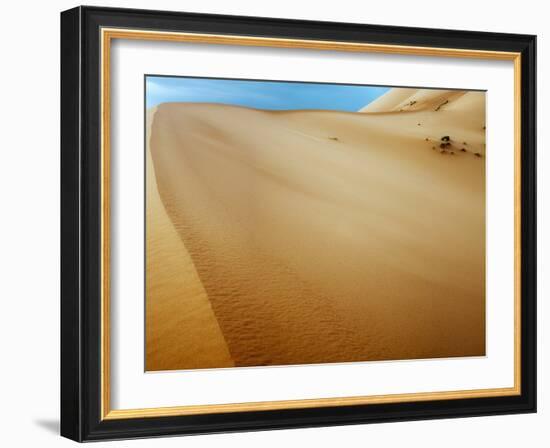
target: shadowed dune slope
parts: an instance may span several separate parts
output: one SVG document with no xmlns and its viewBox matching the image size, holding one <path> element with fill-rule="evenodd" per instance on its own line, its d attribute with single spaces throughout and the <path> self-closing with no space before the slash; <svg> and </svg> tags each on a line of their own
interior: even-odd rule
<svg viewBox="0 0 550 448">
<path fill-rule="evenodd" d="M 263 111 L 217 104 L 167 103 L 160 105 L 153 119 L 150 148 L 158 192 L 171 222 L 190 257 L 212 308 L 235 366 L 296 364 L 481 355 L 485 354 L 485 254 L 484 99 L 460 92 L 438 92 L 449 100 L 446 106 L 434 111 L 442 97 L 431 98 L 432 91 L 415 90 L 412 94 L 422 106 L 406 112 L 393 111 L 411 96 L 396 95 L 392 89 L 386 111 L 351 113 L 327 111 Z M 195 368 L 181 360 L 172 362 L 172 369 Z M 156 341 L 158 351 L 171 344 L 168 339 Z M 450 144 L 440 149 L 441 136 L 450 135 Z M 191 322 L 184 330 L 190 334 L 197 330 Z"/>
</svg>

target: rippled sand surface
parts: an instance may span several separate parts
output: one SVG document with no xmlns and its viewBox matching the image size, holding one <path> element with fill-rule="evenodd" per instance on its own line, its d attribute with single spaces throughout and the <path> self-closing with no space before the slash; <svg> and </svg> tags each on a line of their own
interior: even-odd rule
<svg viewBox="0 0 550 448">
<path fill-rule="evenodd" d="M 298 364 L 483 355 L 485 351 L 485 174 L 484 93 L 410 90 L 409 95 L 394 89 L 378 100 L 387 102 L 358 113 L 322 111 L 271 112 L 217 104 L 162 103 L 151 117 L 149 183 L 166 218 L 163 232 L 172 231 L 170 240 L 151 223 L 159 210 L 147 217 L 147 279 L 157 286 L 147 290 L 146 324 L 147 338 L 147 370 Z M 440 149 L 441 136 L 450 135 L 450 145 Z M 172 262 L 164 263 L 163 253 L 172 253 Z M 157 282 L 162 276 L 172 278 L 173 282 Z"/>
<path fill-rule="evenodd" d="M 147 145 L 146 164 L 146 328 L 146 370 L 169 370 L 181 365 L 187 368 L 230 367 L 234 365 L 224 338 L 207 296 L 189 254 L 166 212 L 159 195 L 151 155 Z M 148 111 L 148 120 L 149 128 L 156 110 Z"/>
</svg>

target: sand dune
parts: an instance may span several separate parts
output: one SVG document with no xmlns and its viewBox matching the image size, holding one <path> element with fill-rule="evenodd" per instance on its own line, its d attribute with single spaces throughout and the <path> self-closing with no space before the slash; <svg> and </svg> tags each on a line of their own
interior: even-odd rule
<svg viewBox="0 0 550 448">
<path fill-rule="evenodd" d="M 164 305 L 148 290 L 147 323 L 150 307 L 157 307 L 157 314 L 170 317 L 156 322 L 158 338 L 147 342 L 147 353 L 186 352 L 185 338 L 195 341 L 193 353 L 147 359 L 147 370 L 211 367 L 294 364 L 480 355 L 485 353 L 485 258 L 484 93 L 471 92 L 394 89 L 358 113 L 323 111 L 263 111 L 217 104 L 167 103 L 160 105 L 152 120 L 150 152 L 156 181 L 148 177 L 149 187 L 157 189 L 174 232 L 181 241 L 171 247 L 176 252 L 185 252 L 178 263 L 191 265 L 172 272 L 189 288 L 204 289 L 200 303 L 207 299 L 211 307 L 199 305 L 178 286 L 164 285 Z M 213 323 L 212 310 L 223 336 L 214 335 L 218 348 L 226 344 L 230 357 L 212 349 L 208 338 L 197 337 L 205 322 Z M 167 272 L 160 253 L 156 262 L 148 265 L 148 279 Z M 450 144 L 440 149 L 441 136 L 450 135 Z M 181 323 L 181 316 L 207 315 L 207 319 L 188 318 Z M 175 328 L 181 339 L 172 340 Z M 178 309 L 167 303 L 177 300 Z"/>
<path fill-rule="evenodd" d="M 361 109 L 360 112 L 392 112 L 398 110 L 398 105 L 404 102 L 418 91 L 418 89 L 402 88 L 393 88 L 385 94 Z"/>
<path fill-rule="evenodd" d="M 471 92 L 459 90 L 427 89 L 394 88 L 386 94 L 380 97 L 360 110 L 360 112 L 366 112 L 370 113 L 379 112 L 385 113 L 390 112 L 396 112 L 426 110 L 438 111 L 446 106 L 454 103 L 465 94 L 469 94 L 480 97 L 484 99 L 484 92 Z"/>
<path fill-rule="evenodd" d="M 190 257 L 165 210 L 158 193 L 156 179 L 150 152 L 147 144 L 146 171 L 147 178 L 146 205 L 146 226 L 147 230 L 146 247 L 147 254 L 146 285 L 146 370 L 170 370 L 175 365 L 181 365 L 187 368 L 230 367 L 234 365 L 207 296 Z M 148 112 L 147 120 L 149 129 L 156 110 L 156 107 Z"/>
</svg>

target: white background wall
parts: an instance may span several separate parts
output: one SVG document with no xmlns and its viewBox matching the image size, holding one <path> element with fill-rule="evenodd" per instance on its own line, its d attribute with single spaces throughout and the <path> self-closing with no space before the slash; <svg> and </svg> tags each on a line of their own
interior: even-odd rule
<svg viewBox="0 0 550 448">
<path fill-rule="evenodd" d="M 69 446 L 72 442 L 58 437 L 59 389 L 59 50 L 59 12 L 79 4 L 61 0 L 45 2 L 18 0 L 2 4 L 0 92 L 0 212 L 0 294 L 2 306 L 0 313 L 0 439 L 3 446 Z M 86 2 L 96 5 L 304 19 L 538 34 L 538 90 L 539 300 L 539 413 L 535 415 L 492 417 L 294 430 L 118 442 L 109 446 L 146 447 L 150 446 L 231 447 L 316 445 L 321 446 L 449 447 L 516 446 L 542 447 L 550 444 L 550 396 L 544 377 L 548 370 L 548 356 L 542 356 L 549 342 L 550 332 L 543 329 L 541 323 L 548 322 L 548 308 L 543 302 L 550 290 L 550 271 L 547 261 L 550 250 L 550 239 L 543 229 L 549 222 L 550 205 L 546 194 L 550 187 L 550 160 L 543 147 L 549 115 L 550 94 L 545 81 L 550 55 L 545 39 L 550 33 L 545 2 L 526 0 L 520 2 L 416 0 L 370 2 L 354 0 L 323 2 L 319 0 L 281 0 L 268 2 L 255 0 L 153 0 L 113 1 Z"/>
</svg>

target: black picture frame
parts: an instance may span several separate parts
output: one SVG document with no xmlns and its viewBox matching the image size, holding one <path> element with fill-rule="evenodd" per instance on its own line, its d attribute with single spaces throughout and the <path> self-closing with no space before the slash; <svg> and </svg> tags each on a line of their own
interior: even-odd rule
<svg viewBox="0 0 550 448">
<path fill-rule="evenodd" d="M 61 13 L 61 435 L 79 442 L 96 440 L 323 426 L 536 412 L 536 60 L 536 36 L 526 35 L 278 19 L 92 7 L 78 7 Z M 120 419 L 101 419 L 101 256 L 100 247 L 101 227 L 100 142 L 101 136 L 100 31 L 103 27 L 325 41 L 385 44 L 421 47 L 453 48 L 521 53 L 521 356 L 521 394 L 512 396 L 457 399 L 345 406 Z"/>
</svg>

